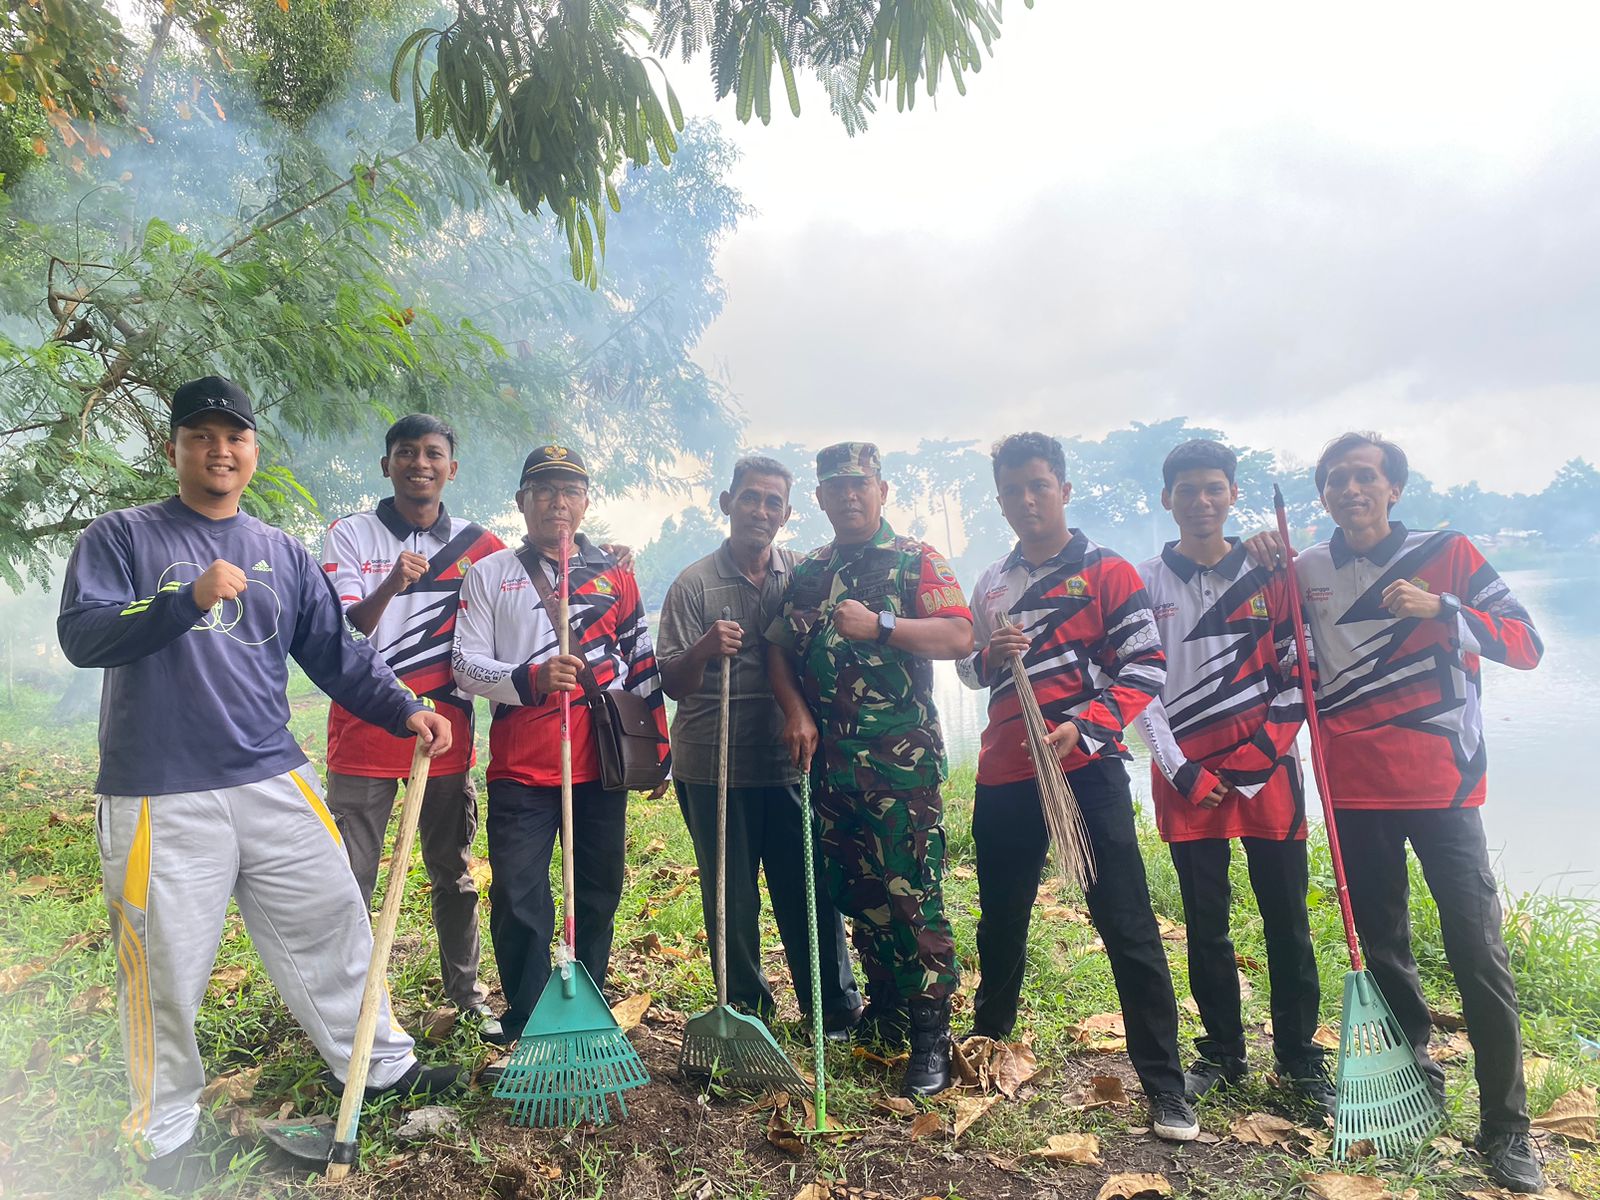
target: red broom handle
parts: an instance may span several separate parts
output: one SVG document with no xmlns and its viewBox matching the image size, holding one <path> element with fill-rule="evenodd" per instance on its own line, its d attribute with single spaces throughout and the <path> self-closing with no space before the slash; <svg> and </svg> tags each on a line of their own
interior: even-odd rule
<svg viewBox="0 0 1600 1200">
<path fill-rule="evenodd" d="M 572 781 L 570 715 L 571 693 L 563 690 L 559 695 L 561 718 L 561 746 L 563 897 L 564 940 L 571 958 L 576 959 L 575 942 Z M 568 533 L 562 531 L 558 550 L 561 557 L 559 599 L 560 620 L 559 639 L 559 653 L 566 657 L 570 648 L 570 542 Z"/>
<path fill-rule="evenodd" d="M 1291 544 L 1284 500 L 1280 488 L 1274 484 L 1274 501 L 1279 535 L 1284 548 L 1287 583 L 1297 656 L 1297 665 L 1303 693 L 1307 725 L 1310 737 L 1312 766 L 1320 797 L 1340 908 L 1353 970 L 1359 972 L 1363 969 L 1337 830 L 1334 806 L 1326 775 L 1325 759 L 1299 591 L 1294 563 L 1297 553 Z"/>
</svg>

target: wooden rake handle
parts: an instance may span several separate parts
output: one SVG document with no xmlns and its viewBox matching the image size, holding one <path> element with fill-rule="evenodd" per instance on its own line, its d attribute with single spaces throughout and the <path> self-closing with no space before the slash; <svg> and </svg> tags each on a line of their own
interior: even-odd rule
<svg viewBox="0 0 1600 1200">
<path fill-rule="evenodd" d="M 337 1181 L 346 1177 L 356 1159 L 359 1123 L 377 1020 L 387 993 L 387 968 L 396 932 L 430 767 L 427 747 L 419 735 L 416 744 L 402 808 L 401 820 L 391 859 L 384 900 L 374 932 L 373 947 L 337 1122 L 327 1178 Z"/>
</svg>

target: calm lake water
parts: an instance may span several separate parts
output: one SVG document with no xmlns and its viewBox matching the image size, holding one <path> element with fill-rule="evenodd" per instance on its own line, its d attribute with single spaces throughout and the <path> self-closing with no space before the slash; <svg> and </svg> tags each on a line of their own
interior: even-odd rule
<svg viewBox="0 0 1600 1200">
<path fill-rule="evenodd" d="M 1512 890 L 1593 890 L 1600 881 L 1600 797 L 1581 759 L 1589 739 L 1600 737 L 1600 557 L 1565 561 L 1558 571 L 1504 571 L 1504 578 L 1530 612 L 1547 648 L 1539 668 L 1528 673 L 1485 661 L 1483 669 L 1483 700 L 1489 761 L 1488 798 L 1483 813 L 1491 853 Z M 988 694 L 963 687 L 950 664 L 937 665 L 936 696 L 953 765 L 975 763 Z M 1142 744 L 1134 737 L 1131 746 L 1139 762 L 1130 768 L 1136 795 L 1149 806 L 1149 766 Z M 1310 778 L 1308 744 L 1302 732 L 1302 755 Z"/>
</svg>

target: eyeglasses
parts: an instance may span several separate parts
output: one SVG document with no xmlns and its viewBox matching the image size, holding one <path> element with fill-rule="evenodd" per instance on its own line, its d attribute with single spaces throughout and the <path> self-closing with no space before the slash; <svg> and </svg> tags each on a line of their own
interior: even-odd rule
<svg viewBox="0 0 1600 1200">
<path fill-rule="evenodd" d="M 572 484 L 559 486 L 548 484 L 534 484 L 527 487 L 527 493 L 538 504 L 545 506 L 553 504 L 558 498 L 570 504 L 579 504 L 587 498 L 588 488 L 583 485 Z"/>
</svg>

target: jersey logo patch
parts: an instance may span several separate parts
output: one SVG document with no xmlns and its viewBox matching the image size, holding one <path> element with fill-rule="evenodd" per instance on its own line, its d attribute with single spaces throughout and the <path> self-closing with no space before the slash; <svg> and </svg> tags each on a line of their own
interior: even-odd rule
<svg viewBox="0 0 1600 1200">
<path fill-rule="evenodd" d="M 272 573 L 272 568 L 264 559 L 259 561 L 250 568 L 253 572 Z"/>
<path fill-rule="evenodd" d="M 461 557 L 456 564 L 456 568 L 460 573 L 464 574 L 468 571 L 472 564 L 470 559 L 466 557 Z"/>
<path fill-rule="evenodd" d="M 1312 587 L 1307 589 L 1306 596 L 1307 601 L 1315 603 L 1320 603 L 1327 602 L 1332 596 L 1332 587 Z"/>
<path fill-rule="evenodd" d="M 935 573 L 939 580 L 947 584 L 957 584 L 956 574 L 946 561 L 941 557 L 935 557 L 933 564 Z"/>
<path fill-rule="evenodd" d="M 606 577 L 602 575 L 595 578 L 593 586 L 595 591 L 601 594 L 609 596 L 614 594 L 614 587 Z"/>
<path fill-rule="evenodd" d="M 1420 576 L 1412 577 L 1411 583 L 1416 587 L 1425 592 L 1431 591 L 1428 581 Z"/>
<path fill-rule="evenodd" d="M 1153 615 L 1156 620 L 1165 620 L 1177 616 L 1178 612 L 1178 606 L 1174 603 L 1167 602 L 1155 605 L 1153 611 Z"/>
<path fill-rule="evenodd" d="M 1088 583 L 1082 575 L 1075 575 L 1065 581 L 1064 589 L 1068 595 L 1081 598 L 1088 593 Z"/>
<path fill-rule="evenodd" d="M 1269 612 L 1266 599 L 1263 593 L 1258 592 L 1250 598 L 1250 612 L 1253 617 L 1264 618 L 1269 616 Z"/>
</svg>

